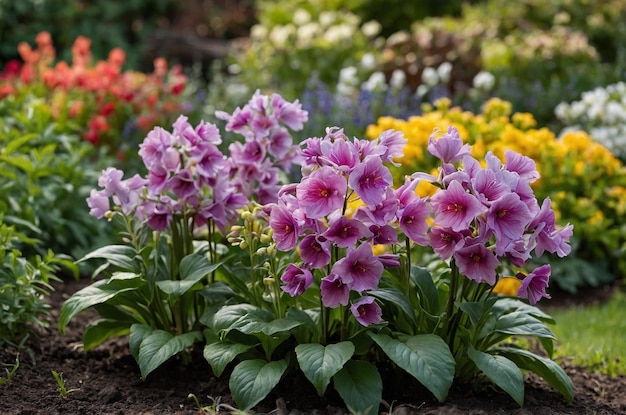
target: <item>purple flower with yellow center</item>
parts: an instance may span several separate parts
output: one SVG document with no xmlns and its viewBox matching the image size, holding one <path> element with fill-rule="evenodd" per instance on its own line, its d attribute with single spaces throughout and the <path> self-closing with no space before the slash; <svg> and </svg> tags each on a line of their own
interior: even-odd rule
<svg viewBox="0 0 626 415">
<path fill-rule="evenodd" d="M 373 253 L 371 246 L 367 243 L 363 243 L 356 248 L 348 250 L 346 256 L 335 263 L 332 268 L 332 273 L 341 276 L 342 280 L 349 284 L 351 289 L 359 292 L 376 289 L 383 272 L 384 268 L 380 261 Z"/>
<path fill-rule="evenodd" d="M 348 183 L 365 204 L 375 206 L 381 203 L 384 199 L 386 194 L 386 190 L 392 183 L 392 176 L 389 170 L 382 163 L 381 157 L 371 157 L 359 164 L 353 169 L 348 178 Z"/>
<path fill-rule="evenodd" d="M 427 235 L 429 225 L 426 221 L 430 213 L 430 210 L 424 199 L 418 198 L 402 209 L 399 219 L 399 224 L 402 231 L 409 239 L 422 246 L 428 245 L 429 241 Z"/>
<path fill-rule="evenodd" d="M 468 229 L 471 223 L 475 218 L 483 213 L 486 209 L 476 197 L 466 192 L 460 182 L 452 181 L 447 189 L 438 191 L 431 198 L 431 205 L 435 213 L 435 222 L 439 225 L 445 227 L 449 227 L 454 231 L 459 232 Z"/>
<path fill-rule="evenodd" d="M 455 163 L 462 160 L 466 156 L 471 156 L 470 148 L 468 144 L 463 144 L 457 129 L 451 125 L 446 133 L 441 138 L 436 139 L 434 134 L 430 136 L 427 148 L 430 153 L 441 160 L 444 164 Z"/>
<path fill-rule="evenodd" d="M 296 195 L 305 214 L 310 218 L 315 219 L 323 217 L 338 209 L 342 208 L 347 188 L 346 179 L 330 167 L 321 167 L 303 180 L 296 188 Z"/>
<path fill-rule="evenodd" d="M 550 265 L 542 265 L 523 278 L 521 286 L 519 288 L 517 295 L 521 298 L 527 298 L 530 304 L 534 305 L 542 298 L 551 299 L 550 295 L 546 293 L 546 289 L 548 286 L 551 270 Z"/>
<path fill-rule="evenodd" d="M 454 253 L 459 249 L 464 246 L 465 239 L 461 233 L 453 231 L 452 229 L 439 226 L 433 226 L 429 234 L 429 238 L 430 244 L 435 252 L 439 255 L 440 258 L 445 260 L 451 258 Z"/>
<path fill-rule="evenodd" d="M 275 205 L 271 210 L 269 224 L 273 231 L 273 238 L 276 243 L 277 250 L 286 251 L 293 249 L 296 245 L 298 240 L 300 230 L 298 222 L 295 219 L 293 214 L 286 208 L 280 205 Z"/>
<path fill-rule="evenodd" d="M 341 305 L 347 305 L 349 301 L 350 286 L 344 282 L 343 278 L 336 274 L 332 273 L 321 279 L 320 286 L 322 302 L 325 307 L 335 308 Z"/>
<path fill-rule="evenodd" d="M 331 259 L 330 246 L 330 241 L 321 236 L 311 234 L 304 237 L 301 241 L 299 246 L 300 248 L 300 256 L 303 262 L 310 268 L 321 268 L 329 264 Z"/>
<path fill-rule="evenodd" d="M 354 219 L 351 219 L 344 216 L 340 216 L 336 220 L 332 221 L 330 227 L 324 232 L 323 236 L 340 248 L 346 248 L 355 245 L 358 240 L 365 238 L 369 238 L 373 236 L 372 232 L 362 223 Z"/>
<path fill-rule="evenodd" d="M 455 262 L 461 274 L 470 279 L 480 283 L 485 282 L 493 286 L 496 282 L 496 268 L 500 263 L 494 253 L 481 244 L 475 244 L 459 248 L 454 254 Z"/>
<path fill-rule="evenodd" d="M 374 298 L 370 296 L 365 296 L 351 305 L 350 310 L 356 319 L 361 325 L 366 326 L 379 323 L 382 321 L 382 311 L 379 305 L 376 303 Z"/>
<path fill-rule="evenodd" d="M 282 290 L 288 293 L 293 297 L 300 295 L 312 284 L 313 280 L 311 272 L 307 269 L 303 269 L 293 264 L 289 264 L 286 269 L 281 278 L 281 280 L 285 285 L 281 286 Z"/>
<path fill-rule="evenodd" d="M 494 233 L 496 240 L 496 254 L 502 255 L 509 244 L 514 241 L 522 238 L 527 226 L 531 220 L 532 216 L 528 208 L 516 193 L 509 193 L 493 201 L 486 214 L 486 221 L 487 227 Z"/>
</svg>

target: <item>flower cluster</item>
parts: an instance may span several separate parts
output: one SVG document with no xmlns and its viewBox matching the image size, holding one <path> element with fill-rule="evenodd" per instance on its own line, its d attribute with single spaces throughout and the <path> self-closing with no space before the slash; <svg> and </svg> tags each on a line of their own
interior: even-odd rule
<svg viewBox="0 0 626 415">
<path fill-rule="evenodd" d="M 293 163 L 297 162 L 297 145 L 294 145 L 289 129 L 296 131 L 302 130 L 308 119 L 308 113 L 303 110 L 298 100 L 291 102 L 286 102 L 278 93 L 270 96 L 263 95 L 257 90 L 248 103 L 242 108 L 237 107 L 232 115 L 222 111 L 216 111 L 216 117 L 227 121 L 226 130 L 242 135 L 245 139 L 244 143 L 236 141 L 229 145 L 230 156 L 228 160 L 228 171 L 238 192 L 248 197 L 256 195 L 258 202 L 263 204 L 275 201 L 279 188 L 280 171 L 289 171 Z"/>
<path fill-rule="evenodd" d="M 569 103 L 562 102 L 555 109 L 555 115 L 567 126 L 566 131 L 581 129 L 588 132 L 593 138 L 606 147 L 623 160 L 626 159 L 626 143 L 623 139 L 626 135 L 626 83 L 621 82 L 603 87 L 599 87 L 583 93 L 580 100 Z"/>
<path fill-rule="evenodd" d="M 24 63 L 12 62 L 5 67 L 0 79 L 0 97 L 20 95 L 29 92 L 40 94 L 49 101 L 56 119 L 73 121 L 86 127 L 81 133 L 85 139 L 95 144 L 114 144 L 113 148 L 121 147 L 123 143 L 109 142 L 118 140 L 131 118 L 136 117 L 135 123 L 143 133 L 153 127 L 157 122 L 182 111 L 181 95 L 187 82 L 180 65 L 169 69 L 166 61 L 158 57 L 154 63 L 154 72 L 147 74 L 139 72 L 122 70 L 126 57 L 124 51 L 119 48 L 111 50 L 106 60 L 92 61 L 91 40 L 83 36 L 77 37 L 72 47 L 72 65 L 62 60 L 54 65 L 55 51 L 49 32 L 42 32 L 37 36 L 35 50 L 27 42 L 21 42 L 17 48 Z"/>
<path fill-rule="evenodd" d="M 494 286 L 497 281 L 497 273 L 503 259 L 521 268 L 534 252 L 539 257 L 546 251 L 563 256 L 568 254 L 572 226 L 557 227 L 549 198 L 540 207 L 529 185 L 539 177 L 532 159 L 507 151 L 505 164 L 491 153 L 486 156 L 486 168 L 470 155 L 470 147 L 462 142 L 457 130 L 452 126 L 442 138 L 429 137 L 428 151 L 441 161 L 439 178 L 417 172 L 399 188 L 394 189 L 392 175 L 385 163 L 392 163 L 394 158 L 401 156 L 406 140 L 401 133 L 391 130 L 384 131 L 375 141 L 348 140 L 342 129 L 328 128 L 325 138 L 310 138 L 304 142 L 303 154 L 305 161 L 301 183 L 283 187 L 277 204 L 271 206 L 270 223 L 278 250 L 288 251 L 298 246 L 302 265 L 288 265 L 282 278 L 284 290 L 294 296 L 302 294 L 314 281 L 312 270 L 322 276 L 319 283 L 323 305 L 328 307 L 346 306 L 352 300 L 351 310 L 359 322 L 365 325 L 379 322 L 381 318 L 380 308 L 366 292 L 377 289 L 385 266 L 400 265 L 395 255 L 375 255 L 371 246 L 401 244 L 403 237 L 421 246 L 430 246 L 441 259 L 454 261 L 461 274 L 474 281 Z M 539 268 L 525 278 L 517 295 L 534 303 L 544 296 L 550 268 Z M 442 189 L 430 197 L 418 197 L 415 192 L 418 182 L 429 180 Z M 346 206 L 354 200 L 360 200 L 361 204 L 352 215 L 346 215 Z"/>
</svg>

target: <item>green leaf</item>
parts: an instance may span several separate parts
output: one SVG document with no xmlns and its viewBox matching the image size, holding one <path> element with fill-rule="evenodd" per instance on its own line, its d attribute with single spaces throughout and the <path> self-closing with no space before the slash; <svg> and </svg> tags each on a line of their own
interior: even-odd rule
<svg viewBox="0 0 626 415">
<path fill-rule="evenodd" d="M 369 294 L 374 297 L 387 301 L 396 305 L 406 314 L 413 324 L 417 324 L 414 308 L 403 293 L 399 290 L 393 287 L 389 287 L 387 288 L 380 288 L 376 290 L 369 291 Z"/>
<path fill-rule="evenodd" d="M 132 355 L 137 362 L 139 360 L 139 356 L 140 346 L 143 339 L 149 336 L 154 330 L 150 326 L 143 324 L 133 324 L 130 329 L 129 342 L 129 349 Z"/>
<path fill-rule="evenodd" d="M 382 399 L 382 391 L 383 387 L 382 380 L 378 371 L 375 366 L 368 362 L 349 360 L 344 366 L 333 378 L 334 386 L 349 410 L 353 414 L 375 415 L 379 413 L 379 406 Z"/>
<path fill-rule="evenodd" d="M 507 297 L 498 297 L 498 298 L 493 307 L 494 311 L 500 315 L 507 311 L 516 311 L 528 314 L 540 320 L 550 324 L 555 324 L 555 320 L 549 315 L 537 307 L 526 303 L 518 299 Z"/>
<path fill-rule="evenodd" d="M 494 350 L 511 360 L 521 368 L 535 373 L 541 377 L 551 386 L 565 397 L 569 403 L 573 402 L 575 392 L 573 383 L 567 374 L 557 363 L 552 360 L 535 354 L 529 351 L 516 348 L 502 347 Z"/>
<path fill-rule="evenodd" d="M 219 309 L 211 318 L 207 319 L 207 326 L 211 327 L 213 331 L 217 333 L 220 331 L 230 331 L 242 317 L 253 311 L 259 309 L 251 304 L 243 304 L 228 305 Z"/>
<path fill-rule="evenodd" d="M 89 253 L 79 260 L 78 262 L 83 262 L 93 258 L 104 259 L 109 263 L 124 270 L 133 271 L 138 271 L 133 260 L 137 254 L 135 250 L 131 247 L 126 245 L 108 245 L 95 250 Z"/>
<path fill-rule="evenodd" d="M 350 342 L 345 341 L 335 344 L 331 344 L 326 347 L 320 344 L 310 343 L 296 346 L 295 351 L 300 368 L 307 378 L 315 387 L 319 396 L 323 395 L 331 379 L 344 365 L 352 356 L 355 350 L 354 344 Z"/>
<path fill-rule="evenodd" d="M 181 277 L 181 279 L 198 281 L 212 272 L 219 268 L 220 264 L 212 264 L 205 255 L 197 253 L 192 253 L 192 254 L 185 256 L 181 261 L 179 265 L 179 270 Z"/>
<path fill-rule="evenodd" d="M 506 392 L 522 407 L 524 400 L 524 381 L 522 372 L 514 362 L 503 356 L 489 354 L 477 350 L 471 346 L 468 349 L 468 356 L 485 375 L 495 384 Z"/>
<path fill-rule="evenodd" d="M 431 274 L 427 269 L 413 265 L 410 272 L 410 277 L 412 281 L 416 286 L 420 294 L 422 307 L 431 315 L 438 315 L 440 312 L 439 297 L 439 293 Z"/>
<path fill-rule="evenodd" d="M 110 338 L 124 336 L 129 334 L 131 323 L 113 320 L 104 319 L 100 319 L 88 325 L 84 331 L 83 338 L 84 351 L 86 352 L 101 344 Z"/>
<path fill-rule="evenodd" d="M 232 342 L 228 340 L 223 340 L 206 345 L 203 352 L 204 357 L 211 366 L 215 375 L 219 377 L 222 373 L 228 364 L 232 362 L 238 355 L 250 349 L 255 346 Z"/>
<path fill-rule="evenodd" d="M 84 310 L 92 306 L 106 302 L 119 295 L 125 292 L 136 290 L 146 283 L 136 275 L 134 279 L 120 280 L 100 280 L 76 292 L 68 299 L 64 303 L 59 318 L 58 326 L 63 334 L 66 327 L 72 317 Z"/>
<path fill-rule="evenodd" d="M 153 371 L 170 358 L 181 352 L 203 338 L 201 332 L 197 331 L 190 332 L 175 336 L 171 333 L 163 330 L 155 330 L 147 336 L 143 338 L 139 349 L 138 362 L 141 372 L 142 378 L 145 379 L 149 373 Z"/>
<path fill-rule="evenodd" d="M 482 302 L 458 302 L 457 307 L 469 316 L 471 324 L 475 327 L 479 322 L 483 314 L 484 307 Z"/>
<path fill-rule="evenodd" d="M 554 339 L 555 337 L 551 330 L 541 321 L 523 311 L 516 311 L 502 316 L 496 320 L 495 331 L 505 334 L 514 335 L 521 335 Z"/>
<path fill-rule="evenodd" d="M 441 402 L 445 401 L 454 378 L 455 370 L 455 361 L 447 345 L 439 336 L 428 334 L 409 337 L 403 342 L 382 334 L 368 333 L 372 338 L 393 362 L 413 376 L 428 389 L 432 392 L 435 397 Z"/>
<path fill-rule="evenodd" d="M 277 385 L 288 366 L 287 361 L 283 359 L 278 361 L 268 362 L 258 359 L 242 361 L 234 368 L 229 381 L 229 387 L 234 400 L 242 411 L 248 411 L 254 406 L 267 396 L 272 389 Z"/>
<path fill-rule="evenodd" d="M 303 322 L 293 319 L 287 317 L 274 320 L 273 315 L 265 310 L 254 310 L 245 315 L 234 327 L 242 332 L 247 334 L 262 333 L 271 336 L 277 333 L 286 332 L 303 324 Z"/>
</svg>

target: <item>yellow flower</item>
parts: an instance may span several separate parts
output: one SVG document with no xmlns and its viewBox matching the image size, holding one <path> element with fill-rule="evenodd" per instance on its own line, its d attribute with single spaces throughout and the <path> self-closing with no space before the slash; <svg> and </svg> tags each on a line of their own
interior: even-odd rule
<svg viewBox="0 0 626 415">
<path fill-rule="evenodd" d="M 516 296 L 520 286 L 522 282 L 518 278 L 512 277 L 504 277 L 499 279 L 494 288 L 493 292 L 499 294 L 511 296 Z"/>
</svg>

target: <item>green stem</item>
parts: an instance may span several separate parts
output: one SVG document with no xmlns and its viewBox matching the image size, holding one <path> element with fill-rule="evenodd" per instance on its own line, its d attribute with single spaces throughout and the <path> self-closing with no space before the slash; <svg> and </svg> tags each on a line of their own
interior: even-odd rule
<svg viewBox="0 0 626 415">
<path fill-rule="evenodd" d="M 405 242 L 406 246 L 406 250 L 407 266 L 405 274 L 406 274 L 405 281 L 405 294 L 408 298 L 410 295 L 410 285 L 411 261 L 411 247 L 410 240 L 407 236 Z"/>
<path fill-rule="evenodd" d="M 451 272 L 450 281 L 450 288 L 448 302 L 447 307 L 446 324 L 446 328 L 448 332 L 448 344 L 452 353 L 454 354 L 454 339 L 456 332 L 456 328 L 453 323 L 453 319 L 455 318 L 454 308 L 460 275 L 458 268 L 455 263 L 453 258 L 450 265 Z"/>
</svg>

